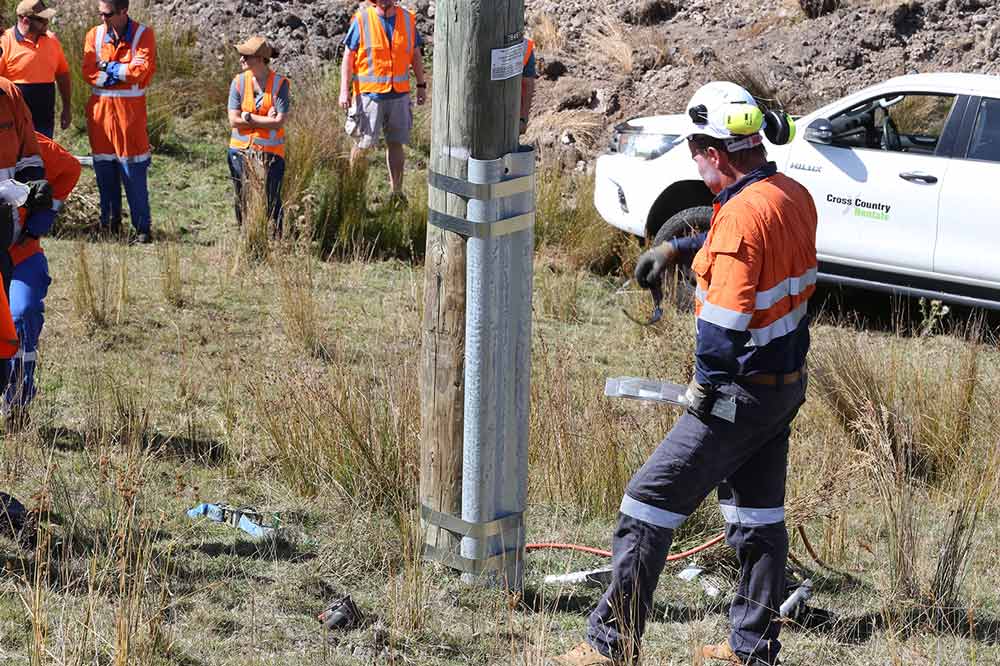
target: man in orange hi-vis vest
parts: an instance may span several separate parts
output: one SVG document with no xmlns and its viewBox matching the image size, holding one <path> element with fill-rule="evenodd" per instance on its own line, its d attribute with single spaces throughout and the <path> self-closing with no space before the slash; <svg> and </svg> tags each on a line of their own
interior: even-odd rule
<svg viewBox="0 0 1000 666">
<path fill-rule="evenodd" d="M 22 429 L 28 420 L 28 406 L 36 394 L 34 378 L 38 352 L 38 342 L 44 323 L 44 301 L 51 281 L 46 257 L 41 246 L 40 237 L 49 233 L 59 211 L 79 180 L 81 169 L 79 161 L 59 144 L 37 131 L 35 133 L 49 188 L 33 187 L 34 196 L 29 203 L 30 211 L 23 211 L 24 218 L 30 222 L 8 251 L 13 267 L 9 293 L 9 305 L 21 347 L 3 372 L 8 381 L 2 408 L 7 417 L 7 432 Z"/>
<path fill-rule="evenodd" d="M 775 666 L 780 648 L 778 610 L 785 598 L 788 545 L 784 506 L 790 426 L 806 396 L 806 356 L 810 345 L 808 301 L 815 290 L 817 211 L 810 193 L 768 161 L 761 131 L 774 143 L 787 143 L 795 133 L 788 115 L 762 111 L 748 91 L 733 83 L 717 81 L 702 86 L 688 103 L 689 128 L 681 135 L 705 184 L 717 197 L 708 234 L 678 239 L 647 250 L 638 260 L 635 275 L 641 287 L 662 284 L 664 267 L 687 255 L 697 276 L 695 370 L 684 399 L 688 409 L 626 486 L 614 535 L 612 581 L 589 619 L 586 640 L 554 661 L 561 666 L 606 666 L 636 662 L 654 592 L 676 531 L 714 488 L 717 492 L 728 543 L 735 549 L 741 576 L 730 610 L 731 630 L 727 640 L 702 647 L 700 657 L 738 665 Z"/>
<path fill-rule="evenodd" d="M 46 221 L 33 213 L 16 207 L 27 203 L 12 196 L 26 188 L 20 183 L 32 183 L 31 192 L 46 190 L 44 167 L 29 111 L 17 86 L 6 79 L 0 77 L 0 248 L 0 269 L 3 275 L 4 288 L 0 293 L 0 358 L 5 366 L 18 354 L 20 346 L 8 298 L 8 291 L 13 272 L 13 264 L 9 248 L 44 233 Z M 5 387 L 10 373 L 0 372 L 0 386 Z"/>
<path fill-rule="evenodd" d="M 151 217 L 148 192 L 147 174 L 152 159 L 147 131 L 146 90 L 155 72 L 156 54 L 153 30 L 132 20 L 128 16 L 129 0 L 108 0 L 97 3 L 103 22 L 89 31 L 84 43 L 83 76 L 92 87 L 92 94 L 87 106 L 87 125 L 100 199 L 102 229 L 116 233 L 120 231 L 122 211 L 121 190 L 124 185 L 137 243 L 151 242 Z"/>
<path fill-rule="evenodd" d="M 519 134 L 524 134 L 528 125 L 536 86 L 537 70 L 535 51 L 535 42 L 531 39 L 526 39 L 524 43 L 523 67 L 521 85 L 521 100 L 519 118 Z"/>
<path fill-rule="evenodd" d="M 405 158 L 403 146 L 409 143 L 413 120 L 410 99 L 410 69 L 416 78 L 417 104 L 426 102 L 426 80 L 421 53 L 422 39 L 416 28 L 414 12 L 396 5 L 396 0 L 370 0 L 361 6 L 353 18 L 344 41 L 345 49 L 341 70 L 340 106 L 348 112 L 348 131 L 357 141 L 351 155 L 351 166 L 358 165 L 365 151 L 372 147 L 384 132 L 387 147 L 386 156 L 394 204 L 406 205 L 402 189 Z"/>
</svg>

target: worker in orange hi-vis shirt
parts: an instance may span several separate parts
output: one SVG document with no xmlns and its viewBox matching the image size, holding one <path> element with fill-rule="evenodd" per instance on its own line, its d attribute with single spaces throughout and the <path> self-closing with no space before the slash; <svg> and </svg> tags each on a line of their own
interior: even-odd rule
<svg viewBox="0 0 1000 666">
<path fill-rule="evenodd" d="M 0 249 L 0 271 L 3 277 L 3 288 L 0 292 L 0 360 L 6 362 L 19 352 L 19 342 L 8 299 L 7 293 L 12 275 L 12 263 L 8 248 L 27 236 L 33 236 L 40 230 L 37 225 L 45 225 L 45 219 L 32 212 L 17 209 L 24 203 L 32 211 L 31 201 L 25 202 L 24 191 L 29 190 L 20 183 L 30 183 L 32 192 L 46 190 L 45 172 L 29 110 L 18 87 L 5 78 L 0 78 Z M 9 375 L 0 372 L 0 388 L 4 388 Z"/>
<path fill-rule="evenodd" d="M 60 128 L 67 129 L 71 123 L 71 82 L 67 61 L 61 44 L 55 35 L 48 31 L 48 23 L 57 11 L 46 7 L 42 0 L 22 0 L 17 6 L 17 23 L 0 35 L 0 48 L 4 49 L 0 61 L 0 75 L 10 80 L 18 86 L 30 111 L 35 129 L 52 139 L 55 126 L 55 104 L 57 87 L 62 104 Z"/>
<path fill-rule="evenodd" d="M 8 251 L 13 267 L 12 278 L 9 290 L 9 303 L 20 346 L 15 356 L 7 362 L 6 372 L 0 369 L 7 381 L 2 408 L 7 417 L 7 432 L 16 431 L 24 427 L 28 418 L 27 407 L 37 392 L 34 381 L 38 343 L 44 322 L 44 301 L 51 281 L 46 258 L 39 239 L 50 231 L 57 214 L 79 180 L 81 169 L 79 161 L 59 144 L 36 131 L 36 137 L 49 187 L 45 192 L 35 186 L 31 203 L 30 226 L 23 231 Z"/>
<path fill-rule="evenodd" d="M 103 22 L 89 31 L 84 43 L 83 76 L 92 85 L 92 94 L 87 106 L 87 124 L 100 198 L 102 228 L 118 234 L 121 227 L 121 189 L 124 184 L 137 243 L 151 242 L 151 223 L 147 179 L 151 156 L 147 130 L 146 90 L 155 72 L 156 51 L 154 34 L 151 29 L 132 20 L 128 14 L 129 0 L 108 0 L 97 3 Z"/>
</svg>

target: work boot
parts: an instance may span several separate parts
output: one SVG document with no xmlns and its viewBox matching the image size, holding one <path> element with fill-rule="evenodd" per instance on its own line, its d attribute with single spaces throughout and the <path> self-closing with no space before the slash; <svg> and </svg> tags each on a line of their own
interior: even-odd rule
<svg viewBox="0 0 1000 666">
<path fill-rule="evenodd" d="M 744 665 L 744 661 L 734 652 L 727 641 L 722 643 L 711 645 L 706 645 L 702 647 L 702 656 L 707 659 L 717 660 L 732 664 Z"/>
<path fill-rule="evenodd" d="M 585 641 L 577 645 L 565 654 L 551 658 L 547 661 L 546 666 L 616 666 L 615 662 L 611 659 L 603 655 L 588 643 Z"/>
</svg>

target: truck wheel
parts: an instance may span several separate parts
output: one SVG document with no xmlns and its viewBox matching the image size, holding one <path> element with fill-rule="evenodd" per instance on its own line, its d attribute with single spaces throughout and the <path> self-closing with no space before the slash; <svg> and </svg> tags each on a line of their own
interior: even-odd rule
<svg viewBox="0 0 1000 666">
<path fill-rule="evenodd" d="M 656 233 L 653 242 L 653 247 L 671 239 L 691 236 L 708 231 L 713 211 L 711 206 L 696 206 L 679 211 L 667 220 Z M 665 276 L 667 293 L 672 293 L 677 306 L 682 309 L 689 309 L 693 307 L 696 284 L 696 278 L 689 264 L 678 264 L 673 274 L 668 272 Z"/>
</svg>

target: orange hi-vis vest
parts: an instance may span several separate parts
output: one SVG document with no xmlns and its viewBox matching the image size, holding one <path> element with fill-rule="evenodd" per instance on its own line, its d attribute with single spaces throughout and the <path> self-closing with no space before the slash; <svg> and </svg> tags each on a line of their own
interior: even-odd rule
<svg viewBox="0 0 1000 666">
<path fill-rule="evenodd" d="M 527 66 L 535 47 L 535 42 L 531 39 L 526 39 L 523 60 L 522 66 L 526 67 Z"/>
<path fill-rule="evenodd" d="M 248 70 L 236 77 L 237 90 L 242 96 L 241 111 L 266 116 L 272 108 L 282 86 L 287 79 L 270 70 L 264 87 L 262 101 L 258 108 L 255 103 L 253 73 Z M 285 158 L 285 128 L 276 129 L 258 128 L 243 130 L 232 128 L 230 147 L 240 150 L 255 149 L 270 153 Z"/>
<path fill-rule="evenodd" d="M 698 318 L 732 331 L 748 331 L 751 345 L 759 348 L 795 330 L 807 313 L 807 301 L 814 291 L 818 268 L 815 244 L 817 225 L 816 209 L 811 196 L 802 185 L 778 172 L 769 178 L 750 184 L 724 205 L 716 204 L 710 230 L 702 248 L 695 257 L 691 267 L 697 277 L 695 313 Z"/>
<path fill-rule="evenodd" d="M 406 93 L 410 91 L 409 71 L 414 55 L 416 35 L 415 18 L 412 11 L 396 6 L 396 22 L 391 45 L 375 8 L 370 6 L 359 9 L 354 18 L 358 22 L 360 30 L 360 42 L 355 56 L 354 93 Z"/>
</svg>

